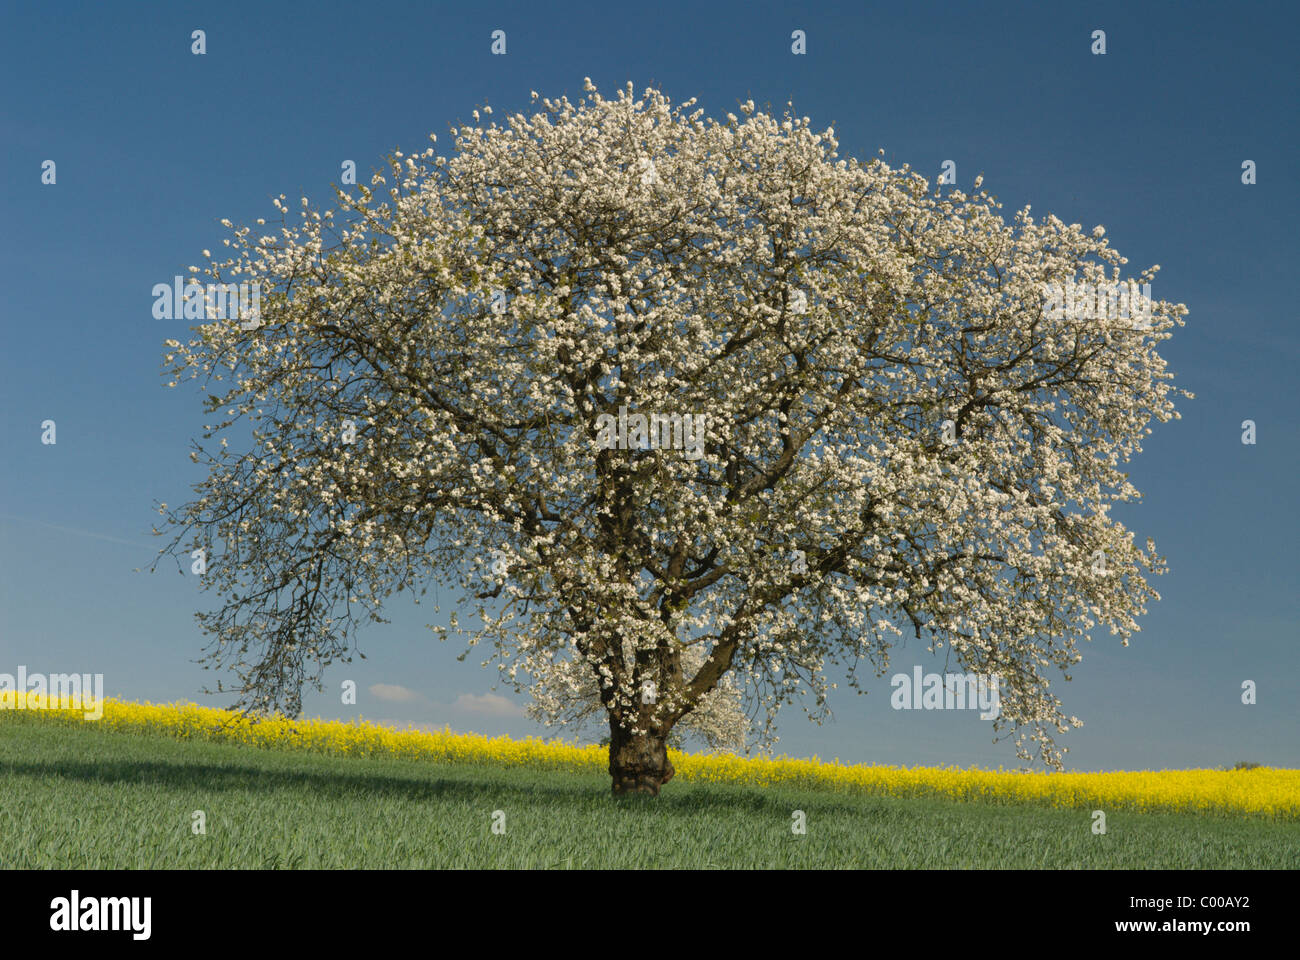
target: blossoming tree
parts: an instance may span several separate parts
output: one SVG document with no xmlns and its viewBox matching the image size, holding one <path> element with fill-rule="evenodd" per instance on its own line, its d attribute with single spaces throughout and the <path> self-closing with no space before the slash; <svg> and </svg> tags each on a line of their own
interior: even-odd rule
<svg viewBox="0 0 1300 960">
<path fill-rule="evenodd" d="M 580 101 L 540 99 L 534 114 L 455 127 L 453 155 L 395 153 L 386 170 L 324 212 L 277 203 L 281 221 L 273 233 L 233 227 L 229 256 L 205 268 L 218 281 L 259 283 L 262 310 L 255 322 L 210 318 L 187 343 L 167 341 L 171 383 L 197 377 L 214 418 L 190 456 L 209 470 L 184 508 L 159 507 L 176 535 L 161 554 L 192 555 L 222 606 L 197 616 L 211 639 L 204 661 L 235 673 L 244 707 L 299 712 L 301 688 L 351 651 L 355 630 L 395 592 L 454 581 L 480 623 L 432 628 L 488 644 L 488 662 L 551 717 L 597 701 L 608 719 L 613 792 L 656 792 L 672 774 L 665 741 L 675 726 L 725 696 L 744 698 L 767 730 L 779 705 L 800 700 L 815 720 L 824 714 L 836 662 L 854 687 L 862 660 L 884 673 L 891 645 L 906 632 L 1000 683 L 999 732 L 1014 733 L 1019 756 L 1061 765 L 1052 734 L 1079 724 L 1049 692 L 1049 670 L 1078 662 L 1077 642 L 1100 623 L 1127 643 L 1164 561 L 1109 515 L 1112 504 L 1140 496 L 1121 469 L 1155 421 L 1176 418 L 1171 377 L 1156 349 L 1187 312 L 1181 304 L 1147 300 L 1144 312 L 1044 309 L 1048 285 L 1116 283 L 1124 263 L 1102 234 L 1022 211 L 1005 223 L 989 194 L 937 188 L 907 168 L 840 158 L 833 129 L 815 133 L 807 118 L 767 115 L 749 102 L 719 122 L 650 90 L 604 99 L 589 82 Z M 682 422 L 703 426 L 695 450 L 680 437 Z"/>
</svg>

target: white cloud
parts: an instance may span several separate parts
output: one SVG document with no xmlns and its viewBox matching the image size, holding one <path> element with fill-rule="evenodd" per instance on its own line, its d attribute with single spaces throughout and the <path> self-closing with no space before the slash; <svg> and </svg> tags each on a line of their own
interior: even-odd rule
<svg viewBox="0 0 1300 960">
<path fill-rule="evenodd" d="M 410 702 L 422 700 L 422 696 L 416 692 L 400 685 L 386 684 L 373 684 L 368 689 L 370 694 L 380 700 L 390 702 Z"/>
<path fill-rule="evenodd" d="M 482 716 L 501 717 L 521 717 L 525 716 L 523 708 L 506 698 L 492 693 L 487 693 L 481 695 L 463 694 L 458 697 L 452 706 L 456 710 L 463 712 Z"/>
</svg>

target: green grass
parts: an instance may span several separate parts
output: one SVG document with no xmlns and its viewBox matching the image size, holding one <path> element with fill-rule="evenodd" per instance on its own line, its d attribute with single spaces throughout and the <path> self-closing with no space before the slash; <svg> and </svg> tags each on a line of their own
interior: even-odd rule
<svg viewBox="0 0 1300 960">
<path fill-rule="evenodd" d="M 611 798 L 606 776 L 282 752 L 62 725 L 13 716 L 0 723 L 0 868 L 986 868 L 1295 868 L 1300 865 L 1300 824 L 1218 816 L 1112 813 L 1104 835 L 1093 835 L 1088 812 L 926 800 L 853 797 L 809 790 L 670 783 L 659 798 Z M 190 816 L 196 809 L 206 813 L 206 835 L 193 835 Z M 807 834 L 791 832 L 792 810 L 806 812 Z M 494 810 L 505 811 L 505 834 L 491 832 Z"/>
</svg>

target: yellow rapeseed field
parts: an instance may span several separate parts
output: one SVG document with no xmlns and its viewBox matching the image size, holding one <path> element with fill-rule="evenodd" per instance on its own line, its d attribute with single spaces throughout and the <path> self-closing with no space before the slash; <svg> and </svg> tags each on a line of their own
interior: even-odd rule
<svg viewBox="0 0 1300 960">
<path fill-rule="evenodd" d="M 744 757 L 726 753 L 696 754 L 670 752 L 678 781 L 845 790 L 870 795 L 941 798 L 978 803 L 1023 803 L 1061 808 L 1244 814 L 1287 820 L 1300 819 L 1300 770 L 1262 767 L 1231 771 L 1204 769 L 1086 773 L 1019 772 L 998 770 L 842 764 L 837 760 Z M 83 709 L 50 709 L 45 699 L 32 694 L 26 703 L 30 714 L 59 722 L 96 723 L 113 730 L 154 732 L 180 738 L 341 755 L 514 766 L 604 774 L 608 757 L 605 748 L 526 739 L 410 730 L 402 731 L 358 721 L 255 719 L 237 713 L 185 703 L 160 705 L 105 699 L 100 720 L 86 719 Z M 15 693 L 0 693 L 0 719 L 15 705 Z"/>
</svg>

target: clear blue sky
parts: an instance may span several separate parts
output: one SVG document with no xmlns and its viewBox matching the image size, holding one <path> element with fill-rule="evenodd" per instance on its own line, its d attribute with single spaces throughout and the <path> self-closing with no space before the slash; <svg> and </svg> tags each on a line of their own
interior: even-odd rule
<svg viewBox="0 0 1300 960">
<path fill-rule="evenodd" d="M 962 189 L 980 172 L 1008 215 L 1024 204 L 1087 227 L 1100 223 L 1133 269 L 1162 264 L 1153 295 L 1189 305 L 1188 323 L 1163 350 L 1180 384 L 1198 396 L 1181 404 L 1183 420 L 1157 428 L 1131 473 L 1145 500 L 1118 515 L 1142 538 L 1153 536 L 1172 569 L 1156 586 L 1162 593 L 1129 649 L 1100 632 L 1070 681 L 1052 687 L 1087 726 L 1062 737 L 1072 769 L 1214 766 L 1245 760 L 1300 767 L 1297 588 L 1297 157 L 1297 4 L 977 3 L 774 5 L 749 2 L 624 4 L 235 3 L 9 4 L 0 27 L 4 98 L 0 251 L 4 287 L 0 403 L 0 670 L 103 672 L 109 695 L 158 701 L 196 698 L 209 678 L 194 662 L 203 644 L 191 613 L 216 599 L 173 571 L 133 572 L 153 559 L 154 502 L 184 503 L 197 476 L 185 450 L 203 422 L 196 391 L 166 390 L 159 375 L 162 340 L 186 337 L 184 322 L 153 319 L 151 291 L 221 244 L 221 217 L 249 224 L 281 193 L 328 205 L 344 159 L 364 175 L 394 148 L 415 150 L 486 102 L 501 116 L 528 108 L 530 90 L 577 99 L 588 74 L 608 97 L 629 80 L 721 115 L 749 97 L 835 127 L 843 153 L 907 163 L 933 177 L 950 158 Z M 307 713 L 432 724 L 487 733 L 535 733 L 508 690 L 489 695 L 494 673 L 431 639 L 426 608 L 397 606 L 391 623 L 361 634 L 366 659 L 327 673 L 327 696 L 309 695 Z M 832 722 L 818 728 L 793 711 L 780 726 L 784 753 L 906 764 L 1015 765 L 1014 752 L 972 713 L 892 711 L 887 676 L 861 698 L 841 688 Z M 891 671 L 937 667 L 915 643 L 896 649 Z M 339 705 L 342 680 L 358 682 L 358 707 Z M 40 444 L 40 423 L 57 421 L 57 445 Z M 191 30 L 206 30 L 207 54 L 191 55 Z M 507 31 L 507 55 L 489 53 L 494 29 Z M 1241 444 L 1242 420 L 1257 421 L 1258 444 Z M 792 30 L 807 32 L 807 55 L 790 53 Z M 1240 703 L 1242 681 L 1258 683 L 1258 704 Z M 1092 30 L 1106 31 L 1107 54 L 1090 53 Z M 42 161 L 57 162 L 57 184 L 41 184 Z M 1258 183 L 1241 184 L 1242 161 L 1256 161 Z M 415 698 L 394 702 L 378 685 L 402 686 Z"/>
</svg>

